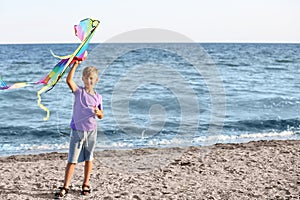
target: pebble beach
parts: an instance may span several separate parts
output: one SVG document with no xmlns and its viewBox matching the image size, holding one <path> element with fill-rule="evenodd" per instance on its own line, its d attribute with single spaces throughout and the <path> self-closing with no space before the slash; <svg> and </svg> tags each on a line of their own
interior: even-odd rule
<svg viewBox="0 0 300 200">
<path fill-rule="evenodd" d="M 83 177 L 83 163 L 78 164 L 72 181 L 69 193 L 64 199 L 103 199 L 107 200 L 120 199 L 220 199 L 300 199 L 300 140 L 284 140 L 280 141 L 272 140 L 270 141 L 254 141 L 246 143 L 232 144 L 216 144 L 211 146 L 175 148 L 151 148 L 127 150 L 105 150 L 96 153 L 91 181 L 92 192 L 88 197 L 80 194 Z M 53 153 L 30 155 L 19 155 L 0 158 L 0 199 L 54 199 L 54 192 L 63 184 L 64 170 L 66 165 L 67 153 Z"/>
</svg>

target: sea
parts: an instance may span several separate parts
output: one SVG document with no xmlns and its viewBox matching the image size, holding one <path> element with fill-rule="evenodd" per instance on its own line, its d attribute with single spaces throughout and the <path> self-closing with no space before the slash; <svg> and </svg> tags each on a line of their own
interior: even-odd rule
<svg viewBox="0 0 300 200">
<path fill-rule="evenodd" d="M 99 69 L 99 81 L 94 89 L 103 96 L 104 119 L 98 121 L 97 150 L 117 149 L 157 148 L 212 145 L 218 143 L 240 143 L 261 140 L 300 140 L 300 44 L 260 43 L 99 43 L 89 44 L 87 60 L 81 63 L 75 75 L 75 81 L 82 86 L 81 75 L 83 67 L 93 65 Z M 0 90 L 0 156 L 6 156 L 22 154 L 33 154 L 53 152 L 67 152 L 70 130 L 70 121 L 72 116 L 73 96 L 63 77 L 52 90 L 42 95 L 42 102 L 50 111 L 50 119 L 44 122 L 46 114 L 37 104 L 37 91 L 43 86 L 37 85 L 8 90 Z M 0 44 L 0 77 L 8 85 L 18 82 L 36 82 L 45 76 L 60 61 L 51 55 L 50 50 L 59 55 L 71 55 L 79 44 Z"/>
</svg>

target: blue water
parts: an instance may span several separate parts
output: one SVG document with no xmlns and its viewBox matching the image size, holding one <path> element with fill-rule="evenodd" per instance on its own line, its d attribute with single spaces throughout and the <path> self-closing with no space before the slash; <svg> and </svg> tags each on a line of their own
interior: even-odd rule
<svg viewBox="0 0 300 200">
<path fill-rule="evenodd" d="M 216 143 L 241 142 L 265 139 L 300 139 L 300 78 L 300 44 L 214 44 L 207 43 L 203 44 L 90 44 L 88 59 L 82 63 L 75 76 L 76 83 L 81 84 L 81 71 L 84 66 L 94 65 L 99 69 L 100 79 L 96 89 L 103 97 L 105 116 L 104 120 L 99 120 L 97 150 L 108 149 L 181 146 L 190 145 L 204 145 Z M 12 90 L 0 91 L 0 156 L 58 151 L 63 152 L 68 150 L 69 123 L 71 118 L 73 97 L 64 80 L 61 80 L 53 90 L 43 95 L 42 101 L 51 111 L 50 121 L 42 121 L 46 113 L 38 107 L 36 93 L 41 86 L 35 86 Z M 0 75 L 7 84 L 24 81 L 39 81 L 59 61 L 50 55 L 50 49 L 59 55 L 69 55 L 79 44 L 21 44 L 19 45 L 0 45 Z"/>
</svg>

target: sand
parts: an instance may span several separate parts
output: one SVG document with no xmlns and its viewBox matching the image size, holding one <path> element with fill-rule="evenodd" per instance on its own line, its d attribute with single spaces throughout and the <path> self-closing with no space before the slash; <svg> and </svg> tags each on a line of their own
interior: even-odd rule
<svg viewBox="0 0 300 200">
<path fill-rule="evenodd" d="M 300 140 L 290 140 L 288 141 L 258 141 L 240 144 L 218 144 L 207 147 L 194 147 L 159 149 L 154 148 L 129 150 L 107 150 L 96 153 L 91 181 L 92 193 L 87 197 L 80 195 L 80 191 L 83 178 L 83 164 L 78 164 L 72 182 L 71 189 L 66 199 L 131 199 L 135 200 L 142 199 L 231 199 L 300 199 Z M 12 156 L 0 158 L 0 199 L 54 199 L 54 193 L 63 183 L 67 154 L 63 153 L 50 153 L 48 154 Z"/>
</svg>

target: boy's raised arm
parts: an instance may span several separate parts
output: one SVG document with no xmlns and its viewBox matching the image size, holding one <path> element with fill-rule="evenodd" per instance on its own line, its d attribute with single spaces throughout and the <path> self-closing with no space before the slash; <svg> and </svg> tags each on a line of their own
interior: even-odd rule
<svg viewBox="0 0 300 200">
<path fill-rule="evenodd" d="M 76 69 L 79 64 L 78 60 L 77 62 L 75 62 L 68 74 L 67 79 L 66 77 L 66 81 L 68 85 L 72 92 L 75 92 L 77 88 L 77 86 L 73 79 Z"/>
</svg>

